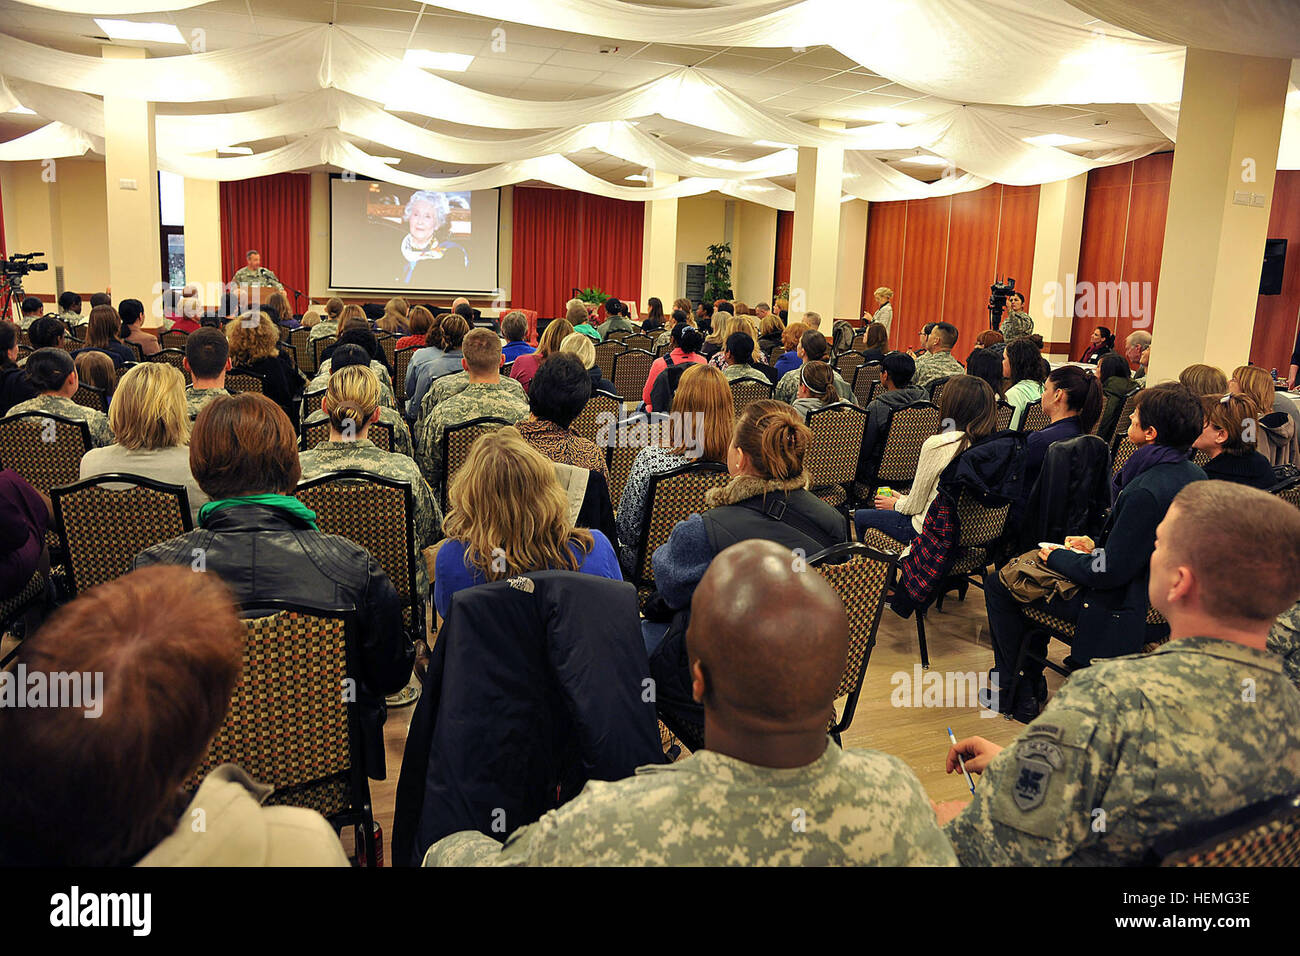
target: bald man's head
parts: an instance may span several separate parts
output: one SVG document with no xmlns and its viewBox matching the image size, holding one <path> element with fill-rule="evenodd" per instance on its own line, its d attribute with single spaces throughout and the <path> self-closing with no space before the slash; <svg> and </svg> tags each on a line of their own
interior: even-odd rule
<svg viewBox="0 0 1300 956">
<path fill-rule="evenodd" d="M 758 733 L 824 728 L 846 661 L 849 632 L 847 616 L 839 596 L 814 569 L 794 571 L 792 551 L 772 542 L 754 539 L 731 546 L 716 556 L 693 595 L 687 641 L 696 695 L 713 718 Z"/>
<path fill-rule="evenodd" d="M 468 307 L 470 304 L 468 299 L 464 297 L 457 297 L 452 304 L 452 310 L 454 311 L 459 306 L 463 305 Z"/>
</svg>

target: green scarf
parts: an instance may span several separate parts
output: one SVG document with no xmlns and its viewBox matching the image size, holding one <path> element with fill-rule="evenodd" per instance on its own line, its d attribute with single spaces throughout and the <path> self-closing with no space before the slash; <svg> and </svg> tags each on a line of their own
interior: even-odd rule
<svg viewBox="0 0 1300 956">
<path fill-rule="evenodd" d="M 215 512 L 229 507 L 246 504 L 255 504 L 279 508 L 307 522 L 314 530 L 319 530 L 316 521 L 316 514 L 294 497 L 280 494 L 259 494 L 233 497 L 211 501 L 201 507 L 198 517 L 201 525 L 207 516 Z"/>
</svg>

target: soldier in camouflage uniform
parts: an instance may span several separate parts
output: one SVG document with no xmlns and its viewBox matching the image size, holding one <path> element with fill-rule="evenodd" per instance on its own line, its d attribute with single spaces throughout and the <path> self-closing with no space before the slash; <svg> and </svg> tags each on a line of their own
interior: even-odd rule
<svg viewBox="0 0 1300 956">
<path fill-rule="evenodd" d="M 382 451 L 367 437 L 369 430 L 368 424 L 354 441 L 345 440 L 343 435 L 332 428 L 330 440 L 317 444 L 313 449 L 299 453 L 302 472 L 301 482 L 311 480 L 327 473 L 349 469 L 362 470 L 379 476 L 409 483 L 413 491 L 415 538 L 413 543 L 418 595 L 427 595 L 429 586 L 427 566 L 421 553 L 423 548 L 441 538 L 442 512 L 429 486 L 408 454 Z M 403 422 L 400 431 L 407 431 Z"/>
<path fill-rule="evenodd" d="M 1013 292 L 1007 297 L 1007 314 L 1001 321 L 999 330 L 1007 343 L 1019 338 L 1026 338 L 1032 335 L 1034 330 L 1034 323 L 1032 318 L 1027 312 L 1023 311 L 1024 300 L 1020 294 Z"/>
<path fill-rule="evenodd" d="M 230 393 L 225 388 L 225 377 L 231 366 L 228 341 L 221 330 L 213 328 L 200 328 L 186 336 L 184 365 L 191 377 L 191 384 L 185 389 L 187 410 L 191 422 L 195 421 L 203 407 L 217 397 L 228 397 Z"/>
<path fill-rule="evenodd" d="M 392 452 L 414 459 L 413 445 L 409 426 L 404 417 L 393 407 L 382 405 L 378 422 L 390 425 L 392 429 L 393 441 Z M 328 417 L 324 411 L 319 408 L 310 413 L 304 424 L 313 425 L 326 421 Z"/>
<path fill-rule="evenodd" d="M 1300 689 L 1300 601 L 1278 616 L 1270 632 L 1267 643 L 1267 649 L 1283 658 L 1284 674 Z"/>
<path fill-rule="evenodd" d="M 802 335 L 797 345 L 796 352 L 801 361 L 801 365 L 785 373 L 778 381 L 772 398 L 793 405 L 798 396 L 801 379 L 802 364 L 811 361 L 831 362 L 829 347 L 824 336 L 815 328 Z M 850 385 L 835 371 L 833 377 L 835 387 L 842 401 L 855 402 L 855 397 Z"/>
<path fill-rule="evenodd" d="M 421 417 L 416 427 L 417 462 L 432 488 L 439 489 L 443 480 L 445 463 L 442 454 L 441 440 L 446 427 L 484 417 L 497 417 L 513 424 L 529 415 L 529 403 L 518 396 L 519 382 L 511 381 L 507 385 L 500 375 L 501 342 L 499 338 L 488 329 L 475 329 L 467 333 L 462 343 L 463 360 L 467 366 L 467 384 L 465 388 L 441 401 Z"/>
<path fill-rule="evenodd" d="M 324 361 L 316 375 L 303 390 L 305 394 L 325 390 L 334 371 L 353 365 L 361 365 L 369 368 L 376 375 L 380 389 L 380 404 L 386 409 L 397 409 L 396 399 L 389 384 L 391 380 L 382 364 L 372 359 L 362 346 L 352 343 L 345 343 L 337 348 L 329 360 Z"/>
<path fill-rule="evenodd" d="M 427 417 L 436 405 L 448 398 L 465 390 L 470 383 L 468 371 L 462 371 L 442 376 L 434 380 L 426 393 L 421 406 L 420 418 Z M 521 401 L 527 403 L 528 397 L 523 387 L 516 379 L 501 376 L 499 380 Z"/>
<path fill-rule="evenodd" d="M 712 746 L 674 764 L 640 767 L 632 777 L 616 782 L 591 781 L 570 803 L 515 831 L 503 846 L 477 831 L 453 834 L 430 847 L 424 865 L 955 865 L 955 857 L 914 774 L 898 759 L 876 751 L 842 750 L 825 735 L 825 724 L 846 660 L 848 624 L 841 600 L 818 573 L 792 571 L 789 550 L 757 539 L 739 543 L 719 553 L 696 589 L 688 638 L 697 698 L 703 702 Z M 726 712 L 713 706 L 717 697 L 730 702 Z"/>
<path fill-rule="evenodd" d="M 915 359 L 915 370 L 911 383 L 913 387 L 926 387 L 935 380 L 965 373 L 965 367 L 950 354 L 958 339 L 958 330 L 949 323 L 940 322 L 932 328 L 928 341 L 930 351 Z"/>
<path fill-rule="evenodd" d="M 1282 659 L 1264 649 L 1272 620 L 1300 594 L 1300 511 L 1265 492 L 1217 481 L 1194 482 L 1178 494 L 1159 528 L 1148 587 L 1153 603 L 1170 622 L 1171 639 L 1152 653 L 1106 660 L 1074 673 L 1043 713 L 1004 751 L 979 737 L 960 741 L 948 756 L 948 772 L 957 770 L 956 753 L 965 755 L 968 769 L 984 773 L 973 800 L 945 827 L 963 865 L 1120 865 L 1140 863 L 1158 838 L 1300 788 L 1300 694 L 1284 673 Z M 1258 540 L 1278 541 L 1283 553 L 1260 551 Z M 1214 546 L 1193 544 L 1210 530 Z"/>
<path fill-rule="evenodd" d="M 196 389 L 192 387 L 187 387 L 185 393 L 187 409 L 190 421 L 194 422 L 204 406 L 214 399 L 220 397 L 229 397 L 230 393 L 224 388 L 208 388 Z"/>
<path fill-rule="evenodd" d="M 271 285 L 283 292 L 283 286 L 272 271 L 262 266 L 260 252 L 251 249 L 246 256 L 246 266 L 238 270 L 234 275 L 232 281 L 236 285 Z"/>
<path fill-rule="evenodd" d="M 72 358 L 65 350 L 54 348 L 41 348 L 30 354 L 25 368 L 32 385 L 40 393 L 35 397 L 14 405 L 4 417 L 9 418 L 23 413 L 34 412 L 55 415 L 76 421 L 85 421 L 89 428 L 92 447 L 103 447 L 113 444 L 115 439 L 106 414 L 77 404 L 72 398 L 80 386 Z"/>
</svg>

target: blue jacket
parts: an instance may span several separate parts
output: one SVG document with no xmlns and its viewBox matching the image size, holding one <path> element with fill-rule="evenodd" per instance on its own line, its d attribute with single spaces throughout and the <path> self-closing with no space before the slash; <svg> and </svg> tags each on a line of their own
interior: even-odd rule
<svg viewBox="0 0 1300 956">
<path fill-rule="evenodd" d="M 1027 499 L 1041 470 L 1048 447 L 1055 442 L 1077 437 L 1081 433 L 1078 416 L 1070 416 L 1029 434 L 1026 445 L 1027 457 L 1021 500 Z"/>
<path fill-rule="evenodd" d="M 524 341 L 519 341 L 515 342 L 510 342 L 503 346 L 502 351 L 505 363 L 509 363 L 514 361 L 521 355 L 530 354 L 534 352 L 535 348 Z"/>
<path fill-rule="evenodd" d="M 1092 555 L 1062 548 L 1051 551 L 1046 565 L 1085 587 L 1071 657 L 1078 659 L 1108 658 L 1140 652 L 1145 642 L 1145 619 L 1148 606 L 1149 562 L 1154 549 L 1156 527 L 1163 519 L 1173 498 L 1190 482 L 1207 478 L 1201 468 L 1189 461 L 1156 464 L 1130 482 L 1119 495 Z"/>
<path fill-rule="evenodd" d="M 412 357 L 408 370 L 405 385 L 407 397 L 407 417 L 413 421 L 419 419 L 424 396 L 434 379 L 443 375 L 452 374 L 461 370 L 463 356 L 460 350 L 445 352 L 434 347 L 427 347 L 416 352 Z"/>
<path fill-rule="evenodd" d="M 776 371 L 779 382 L 780 377 L 792 370 L 798 368 L 803 364 L 795 350 L 790 350 L 779 357 L 775 364 Z"/>
</svg>

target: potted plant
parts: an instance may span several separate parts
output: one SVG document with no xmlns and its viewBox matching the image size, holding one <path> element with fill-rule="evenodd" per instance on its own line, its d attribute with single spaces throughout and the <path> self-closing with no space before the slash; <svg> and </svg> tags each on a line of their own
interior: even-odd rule
<svg viewBox="0 0 1300 956">
<path fill-rule="evenodd" d="M 730 299 L 732 295 L 730 271 L 731 269 L 730 242 L 711 244 L 708 248 L 708 254 L 705 265 L 705 280 L 704 299 L 710 302 L 720 299 Z"/>
</svg>

